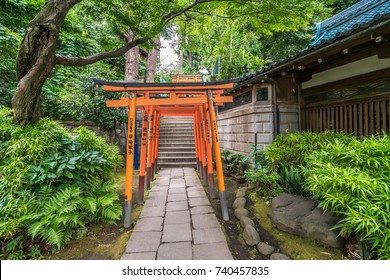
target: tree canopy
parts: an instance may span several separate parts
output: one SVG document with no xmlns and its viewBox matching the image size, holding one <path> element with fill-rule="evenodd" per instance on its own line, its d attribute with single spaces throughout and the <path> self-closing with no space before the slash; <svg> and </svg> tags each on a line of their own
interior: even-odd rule
<svg viewBox="0 0 390 280">
<path fill-rule="evenodd" d="M 180 46 L 187 58 L 186 72 L 198 72 L 202 67 L 211 70 L 219 54 L 222 62 L 220 77 L 226 78 L 242 75 L 244 71 L 243 66 L 247 64 L 248 69 L 252 71 L 262 67 L 267 63 L 287 56 L 305 46 L 310 38 L 313 23 L 329 17 L 331 10 L 343 9 L 346 1 L 332 0 L 173 0 L 45 0 L 4 0 L 0 4 L 0 104 L 14 107 L 14 121 L 19 124 L 24 124 L 38 120 L 43 106 L 43 114 L 62 119 L 99 119 L 104 110 L 104 100 L 108 97 L 92 87 L 90 78 L 123 79 L 124 65 L 123 54 L 135 46 L 150 48 L 154 45 L 153 39 L 174 25 L 180 39 Z M 125 35 L 129 30 L 133 36 L 129 41 Z M 118 118 L 107 115 L 105 122 L 109 123 L 112 118 Z M 351 0 L 348 4 L 356 2 Z"/>
</svg>

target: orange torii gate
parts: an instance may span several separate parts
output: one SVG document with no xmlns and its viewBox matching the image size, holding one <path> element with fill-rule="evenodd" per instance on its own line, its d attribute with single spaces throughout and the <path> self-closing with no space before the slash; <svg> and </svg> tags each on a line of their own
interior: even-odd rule
<svg viewBox="0 0 390 280">
<path fill-rule="evenodd" d="M 223 220 L 229 220 L 221 158 L 216 116 L 214 106 L 233 101 L 232 96 L 222 96 L 225 89 L 233 88 L 233 80 L 209 82 L 163 83 L 143 83 L 115 82 L 94 79 L 95 84 L 102 86 L 105 91 L 127 92 L 129 96 L 116 100 L 107 100 L 107 107 L 129 107 L 126 167 L 125 208 L 124 227 L 128 228 L 131 224 L 133 171 L 135 130 L 136 126 L 136 109 L 143 111 L 139 179 L 138 202 L 143 204 L 145 184 L 148 190 L 157 170 L 159 133 L 160 118 L 164 116 L 192 116 L 194 123 L 194 134 L 198 172 L 204 184 L 209 186 L 210 196 L 215 198 L 213 172 L 212 147 L 214 148 L 214 152 L 222 214 Z"/>
</svg>

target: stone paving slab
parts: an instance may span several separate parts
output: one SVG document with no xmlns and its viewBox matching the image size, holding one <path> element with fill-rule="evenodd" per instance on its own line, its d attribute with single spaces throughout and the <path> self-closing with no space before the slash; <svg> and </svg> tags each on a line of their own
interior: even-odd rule
<svg viewBox="0 0 390 280">
<path fill-rule="evenodd" d="M 212 207 L 210 206 L 197 206 L 190 208 L 191 215 L 202 214 L 214 213 L 214 211 Z"/>
<path fill-rule="evenodd" d="M 215 260 L 234 259 L 229 251 L 225 237 L 197 174 L 193 168 L 173 168 L 160 170 L 145 203 L 139 219 L 135 226 L 122 258 L 124 260 L 145 260 L 149 259 L 174 260 L 196 259 L 200 260 L 217 259 Z"/>
<path fill-rule="evenodd" d="M 140 215 L 140 218 L 149 217 L 163 217 L 165 214 L 165 208 L 164 206 L 154 207 L 147 207 L 147 204 L 145 203 L 144 207 Z"/>
<path fill-rule="evenodd" d="M 168 191 L 168 185 L 156 185 L 158 186 L 153 186 L 150 191 L 153 192 L 162 192 L 166 191 L 164 192 Z"/>
<path fill-rule="evenodd" d="M 160 244 L 161 236 L 162 236 L 162 232 L 133 232 L 125 250 L 126 253 L 131 253 L 152 252 L 156 252 Z"/>
<path fill-rule="evenodd" d="M 185 180 L 181 177 L 177 177 L 179 178 L 172 178 L 170 181 L 170 186 L 173 184 L 185 184 Z"/>
<path fill-rule="evenodd" d="M 165 225 L 176 224 L 190 223 L 190 214 L 188 210 L 184 211 L 180 211 L 166 212 L 166 214 L 164 222 Z"/>
<path fill-rule="evenodd" d="M 169 188 L 172 189 L 177 188 L 181 188 L 185 189 L 186 185 L 183 183 L 171 183 Z"/>
<path fill-rule="evenodd" d="M 196 191 L 200 192 L 204 192 L 204 191 L 203 187 L 199 186 L 189 186 L 191 187 L 187 187 L 187 192 L 192 192 Z"/>
<path fill-rule="evenodd" d="M 178 224 L 164 225 L 162 240 L 162 242 L 171 242 L 192 241 L 192 237 L 190 223 L 185 223 L 187 224 Z"/>
<path fill-rule="evenodd" d="M 144 253 L 126 253 L 122 255 L 121 260 L 155 260 L 156 258 L 156 252 L 146 252 Z"/>
<path fill-rule="evenodd" d="M 197 215 L 192 215 L 192 221 L 194 229 L 201 229 L 216 228 L 220 229 L 220 225 L 215 215 L 216 214 L 201 214 Z"/>
<path fill-rule="evenodd" d="M 207 244 L 193 245 L 193 259 L 196 260 L 233 260 L 233 258 L 228 248 L 226 241 L 224 242 Z"/>
<path fill-rule="evenodd" d="M 178 243 L 166 243 L 161 245 L 158 250 L 157 255 L 157 260 L 192 260 L 192 247 L 191 242 L 180 242 Z"/>
<path fill-rule="evenodd" d="M 148 197 L 148 200 L 156 200 L 160 201 L 164 199 L 166 199 L 167 195 L 168 192 L 166 191 L 159 191 L 157 192 L 151 192 Z M 163 202 L 162 204 L 164 204 Z"/>
<path fill-rule="evenodd" d="M 221 242 L 225 242 L 225 237 L 220 228 L 208 228 L 206 229 L 194 229 L 193 232 L 193 242 L 195 245 L 200 244 L 217 243 Z"/>
<path fill-rule="evenodd" d="M 164 201 L 154 200 L 148 200 L 148 198 L 144 204 L 144 207 L 148 208 L 153 207 L 151 208 L 158 207 L 164 207 L 166 200 L 165 198 Z"/>
<path fill-rule="evenodd" d="M 169 194 L 168 197 L 168 202 L 175 201 L 187 201 L 187 195 L 185 194 Z"/>
<path fill-rule="evenodd" d="M 206 198 L 189 198 L 189 201 L 190 207 L 199 206 L 207 206 L 211 205 L 208 199 Z"/>
<path fill-rule="evenodd" d="M 152 217 L 150 218 L 140 218 L 137 222 L 135 226 L 133 231 L 144 232 L 160 232 L 162 231 L 163 217 Z"/>
<path fill-rule="evenodd" d="M 169 189 L 168 195 L 169 194 L 185 194 L 186 192 L 185 188 L 173 188 Z"/>
<path fill-rule="evenodd" d="M 188 193 L 188 197 L 190 198 L 205 197 L 206 197 L 206 195 L 203 189 L 202 191 L 200 190 L 193 190 L 195 191 L 191 190 L 191 192 L 189 189 Z"/>
<path fill-rule="evenodd" d="M 188 210 L 188 202 L 186 201 L 178 201 L 174 202 L 168 202 L 166 208 L 166 210 L 167 212 L 172 211 L 177 211 Z"/>
</svg>

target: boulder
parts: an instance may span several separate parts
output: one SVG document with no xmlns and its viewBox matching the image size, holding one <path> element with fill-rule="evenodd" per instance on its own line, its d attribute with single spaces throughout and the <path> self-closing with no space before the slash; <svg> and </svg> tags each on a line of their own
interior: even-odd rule
<svg viewBox="0 0 390 280">
<path fill-rule="evenodd" d="M 246 216 L 242 216 L 240 219 L 240 223 L 243 229 L 244 228 L 245 230 L 246 225 L 250 225 L 254 227 L 254 221 L 248 217 Z"/>
<path fill-rule="evenodd" d="M 246 225 L 243 234 L 244 239 L 247 245 L 252 246 L 253 246 L 257 245 L 260 241 L 260 237 L 258 233 L 254 227 L 250 225 Z"/>
<path fill-rule="evenodd" d="M 237 219 L 241 219 L 242 216 L 248 216 L 249 212 L 244 208 L 238 208 L 236 209 L 235 209 L 234 213 Z"/>
<path fill-rule="evenodd" d="M 246 187 L 242 187 L 237 190 L 240 191 L 241 193 L 241 191 L 245 193 L 246 192 L 248 188 Z"/>
<path fill-rule="evenodd" d="M 283 254 L 279 253 L 275 253 L 270 256 L 270 260 L 289 260 L 291 259 L 287 256 Z"/>
<path fill-rule="evenodd" d="M 238 191 L 236 194 L 236 198 L 241 198 L 245 197 L 245 192 L 241 191 Z"/>
<path fill-rule="evenodd" d="M 275 249 L 274 247 L 263 242 L 260 242 L 257 246 L 258 251 L 262 254 L 265 255 L 269 255 L 273 253 Z"/>
<path fill-rule="evenodd" d="M 243 197 L 245 197 L 246 192 L 247 188 L 245 187 L 241 188 L 239 188 L 236 194 L 236 198 Z"/>
<path fill-rule="evenodd" d="M 329 230 L 333 227 L 340 221 L 336 216 L 317 207 L 317 203 L 313 200 L 311 198 L 288 194 L 283 194 L 272 199 L 272 206 L 268 215 L 271 219 L 273 224 L 278 228 L 283 231 L 300 236 L 313 239 L 324 244 L 339 249 L 344 247 L 344 239 L 337 236 L 339 232 L 335 230 Z"/>
<path fill-rule="evenodd" d="M 236 199 L 233 203 L 232 207 L 235 209 L 240 208 L 244 208 L 246 203 L 246 199 L 243 197 L 238 197 L 240 198 L 236 198 Z"/>
</svg>

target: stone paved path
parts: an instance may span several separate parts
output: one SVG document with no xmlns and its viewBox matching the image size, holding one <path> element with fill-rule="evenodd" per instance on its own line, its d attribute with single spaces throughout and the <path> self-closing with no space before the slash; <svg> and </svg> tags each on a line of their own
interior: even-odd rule
<svg viewBox="0 0 390 280">
<path fill-rule="evenodd" d="M 233 259 L 220 225 L 197 175 L 193 168 L 169 168 L 160 170 L 148 197 L 128 243 L 124 254 L 121 259 L 126 260 L 209 260 L 218 260 Z"/>
</svg>

